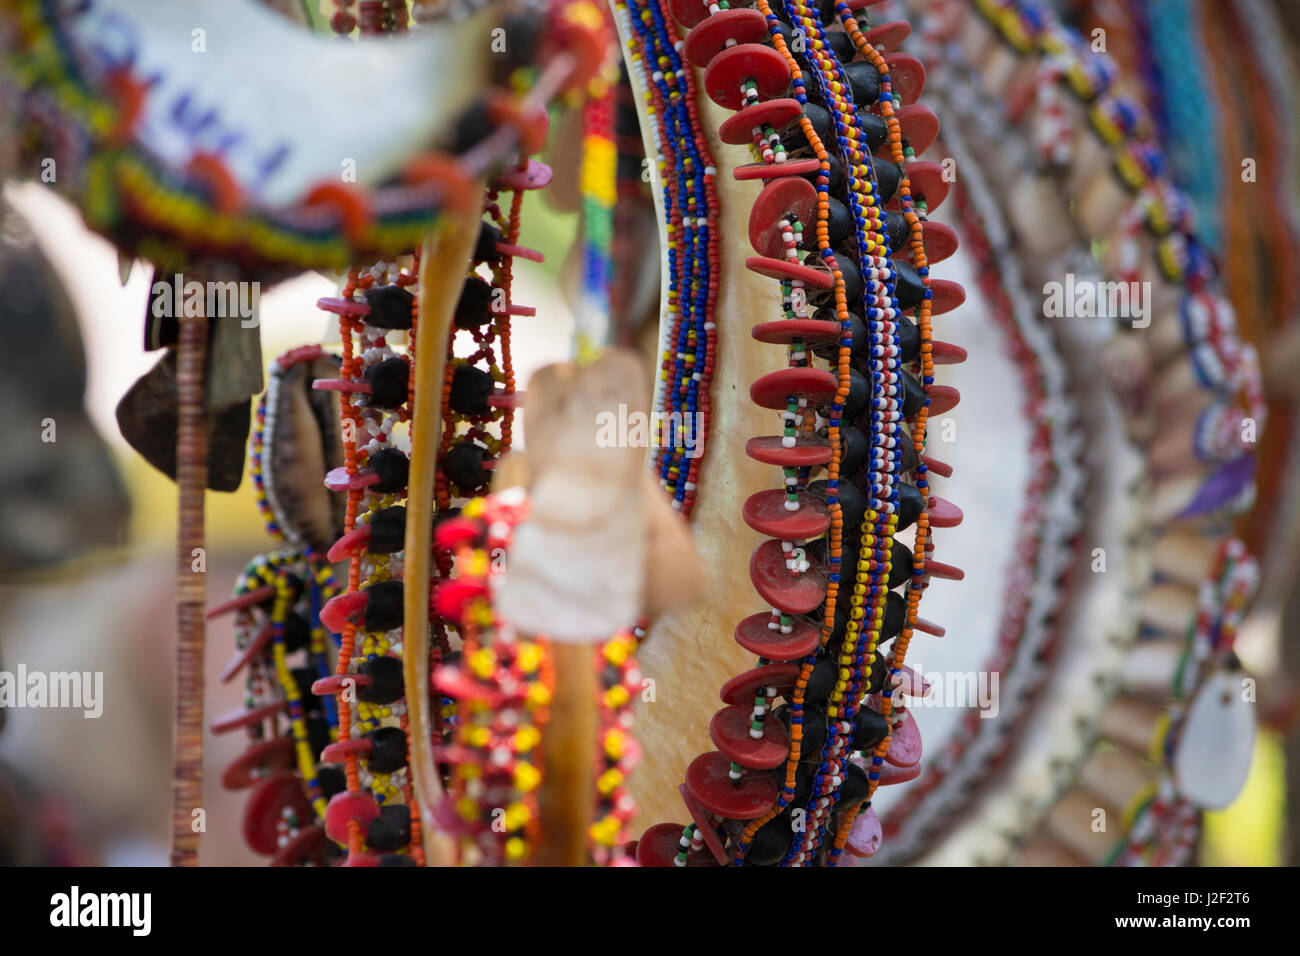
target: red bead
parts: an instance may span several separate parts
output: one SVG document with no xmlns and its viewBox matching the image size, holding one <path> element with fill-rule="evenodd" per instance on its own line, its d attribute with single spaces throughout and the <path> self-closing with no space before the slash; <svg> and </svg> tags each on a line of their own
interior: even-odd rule
<svg viewBox="0 0 1300 956">
<path fill-rule="evenodd" d="M 796 663 L 774 663 L 753 668 L 731 678 L 725 682 L 720 691 L 720 698 L 724 704 L 752 704 L 758 695 L 768 688 L 773 688 L 777 697 L 789 697 L 795 688 L 801 672 L 801 666 Z"/>
<path fill-rule="evenodd" d="M 717 104 L 731 110 L 740 110 L 745 104 L 741 87 L 748 80 L 753 80 L 760 100 L 782 97 L 790 86 L 790 74 L 787 62 L 778 52 L 770 47 L 754 43 L 744 43 L 731 47 L 716 55 L 705 70 L 703 81 L 707 95 Z"/>
<path fill-rule="evenodd" d="M 814 230 L 818 213 L 818 199 L 816 190 L 807 180 L 796 177 L 783 177 L 768 183 L 756 199 L 750 213 L 748 224 L 748 234 L 752 247 L 761 256 L 781 258 L 785 255 L 786 245 L 783 236 L 782 222 L 796 217 L 806 230 Z"/>
<path fill-rule="evenodd" d="M 800 541 L 821 536 L 829 529 L 831 519 L 825 501 L 807 492 L 797 492 L 798 510 L 786 509 L 787 495 L 783 489 L 771 489 L 757 492 L 749 497 L 742 507 L 742 518 L 748 526 L 759 533 L 786 541 Z"/>
<path fill-rule="evenodd" d="M 782 436 L 763 436 L 748 439 L 746 446 L 746 454 L 759 462 L 787 467 L 807 467 L 828 463 L 832 457 L 832 450 L 828 441 L 815 437 L 797 437 L 794 447 L 785 447 Z M 785 324 L 793 320 L 777 320 L 754 327 L 755 331 L 762 326 Z"/>
<path fill-rule="evenodd" d="M 793 614 L 810 614 L 821 604 L 825 595 L 826 577 L 822 571 L 815 567 L 797 576 L 792 574 L 785 566 L 786 559 L 779 540 L 772 539 L 763 543 L 752 554 L 750 564 L 750 581 L 766 603 L 786 613 Z"/>
<path fill-rule="evenodd" d="M 341 845 L 348 845 L 348 822 L 355 819 L 360 825 L 363 832 L 370 822 L 381 814 L 377 801 L 368 793 L 343 791 L 334 795 L 327 805 L 325 817 L 325 828 L 329 838 Z"/>
<path fill-rule="evenodd" d="M 745 820 L 758 818 L 771 809 L 779 794 L 779 785 L 775 774 L 770 771 L 747 771 L 739 783 L 734 783 L 729 776 L 731 762 L 724 754 L 715 751 L 698 756 L 687 769 L 686 785 L 691 795 L 709 812 L 728 819 Z"/>
<path fill-rule="evenodd" d="M 763 43 L 769 36 L 765 17 L 757 10 L 750 8 L 737 8 L 721 11 L 709 16 L 690 29 L 682 44 L 682 57 L 688 62 L 701 69 L 705 69 L 714 57 L 728 48 L 728 41 L 733 41 L 737 44 Z"/>
<path fill-rule="evenodd" d="M 778 132 L 784 127 L 802 116 L 802 108 L 796 99 L 788 98 L 778 98 L 759 102 L 745 108 L 724 120 L 719 127 L 719 137 L 722 142 L 732 145 L 750 145 L 753 141 L 753 130 L 768 125 Z"/>
<path fill-rule="evenodd" d="M 922 744 L 921 733 L 910 711 L 904 714 L 902 723 L 891 731 L 889 751 L 885 755 L 885 762 L 901 768 L 909 767 L 919 763 L 922 755 Z"/>
<path fill-rule="evenodd" d="M 278 844 L 278 827 L 285 809 L 292 808 L 302 823 L 307 824 L 312 818 L 312 807 L 304 791 L 302 781 L 291 771 L 281 771 L 259 783 L 246 803 L 242 829 L 246 842 L 254 852 L 269 856 L 276 852 Z"/>
</svg>

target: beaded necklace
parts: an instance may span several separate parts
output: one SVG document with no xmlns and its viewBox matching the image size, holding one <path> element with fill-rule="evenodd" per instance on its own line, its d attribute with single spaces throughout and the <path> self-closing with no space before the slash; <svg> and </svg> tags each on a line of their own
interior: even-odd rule
<svg viewBox="0 0 1300 956">
<path fill-rule="evenodd" d="M 640 46 L 627 45 L 643 76 L 647 111 L 656 124 L 654 137 L 661 180 L 668 249 L 667 329 L 655 410 L 680 433 L 668 436 L 655 457 L 655 467 L 674 507 L 688 517 L 693 507 L 710 417 L 709 392 L 716 356 L 714 309 L 718 293 L 718 239 L 710 220 L 717 215 L 718 204 L 713 182 L 715 167 L 696 114 L 694 77 L 681 61 L 675 25 L 661 0 L 647 0 L 633 4 L 619 3 L 615 9 L 624 36 L 636 35 Z M 695 442 L 691 449 L 684 446 L 687 435 Z"/>
<path fill-rule="evenodd" d="M 893 289 L 893 270 L 887 254 L 888 242 L 874 195 L 876 187 L 873 164 L 858 144 L 866 140 L 853 103 L 846 95 L 849 83 L 836 58 L 828 52 L 820 17 L 812 5 L 797 0 L 787 5 L 793 23 L 804 28 L 814 83 L 832 115 L 844 158 L 850 208 L 855 220 L 858 249 L 863 261 L 864 288 L 862 310 L 869 333 L 888 348 L 872 350 L 872 449 L 886 449 L 884 463 L 873 454 L 869 506 L 863 522 L 863 545 L 850 604 L 850 618 L 839 662 L 841 670 L 828 706 L 828 731 L 806 811 L 807 827 L 797 835 L 786 860 L 796 866 L 812 861 L 831 807 L 837 800 L 847 742 L 858 707 L 864 669 L 874 664 L 879 625 L 860 628 L 860 612 L 874 623 L 882 618 L 898 500 L 894 487 L 901 464 L 901 391 L 896 359 L 898 302 Z M 890 100 L 887 70 L 879 58 L 876 64 L 881 73 L 881 106 Z M 837 858 L 841 846 L 832 848 L 830 862 Z M 796 83 L 796 100 L 803 92 Z"/>
</svg>

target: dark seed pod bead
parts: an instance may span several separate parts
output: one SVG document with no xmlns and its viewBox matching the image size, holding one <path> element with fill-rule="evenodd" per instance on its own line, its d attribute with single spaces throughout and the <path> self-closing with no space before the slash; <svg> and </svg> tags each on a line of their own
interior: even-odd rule
<svg viewBox="0 0 1300 956">
<path fill-rule="evenodd" d="M 860 524 L 866 508 L 865 495 L 853 482 L 842 480 L 838 484 L 837 489 L 843 524 L 846 529 L 852 528 L 856 529 Z M 809 484 L 808 489 L 812 493 L 824 498 L 828 496 L 828 487 L 825 480 L 818 480 Z"/>
<path fill-rule="evenodd" d="M 872 113 L 859 113 L 858 116 L 861 121 L 869 152 L 873 155 L 888 140 L 888 125 L 883 118 Z"/>
<path fill-rule="evenodd" d="M 401 849 L 409 844 L 411 836 L 411 819 L 409 807 L 403 804 L 388 804 L 380 807 L 380 816 L 371 820 L 367 828 L 366 842 L 372 849 L 384 852 L 389 852 Z"/>
<path fill-rule="evenodd" d="M 406 517 L 406 509 L 402 506 L 393 506 L 374 513 L 371 517 L 369 525 L 371 532 L 367 550 L 376 554 L 390 554 L 404 549 L 405 544 L 404 540 Z"/>
<path fill-rule="evenodd" d="M 346 776 L 343 770 L 334 766 L 325 765 L 318 768 L 316 779 L 322 793 L 326 800 L 346 789 Z"/>
<path fill-rule="evenodd" d="M 889 657 L 882 653 L 878 653 L 876 661 L 872 665 L 866 687 L 866 694 L 876 694 L 882 692 L 888 679 L 890 667 Z"/>
<path fill-rule="evenodd" d="M 847 255 L 835 253 L 837 267 L 843 276 L 845 296 L 848 302 L 855 303 L 861 299 L 863 284 L 860 272 L 854 260 Z M 834 302 L 834 289 L 808 291 L 807 299 L 817 305 L 827 305 Z M 805 257 L 804 264 L 814 267 L 822 267 L 825 261 L 819 253 L 813 253 Z"/>
<path fill-rule="evenodd" d="M 306 616 L 296 612 L 289 615 L 285 622 L 283 634 L 285 650 L 291 653 L 309 647 L 311 636 L 311 626 Z"/>
<path fill-rule="evenodd" d="M 454 323 L 457 328 L 468 330 L 480 328 L 491 320 L 492 286 L 480 276 L 470 276 L 463 285 L 454 314 Z"/>
<path fill-rule="evenodd" d="M 388 580 L 371 585 L 366 588 L 366 600 L 364 630 L 371 632 L 385 632 L 401 625 L 403 617 L 403 586 L 400 580 Z"/>
<path fill-rule="evenodd" d="M 833 195 L 842 193 L 845 180 L 843 165 L 832 151 L 828 156 L 828 188 Z M 811 183 L 817 185 L 820 172 L 814 171 L 806 174 L 802 177 Z"/>
<path fill-rule="evenodd" d="M 830 140 L 834 126 L 829 112 L 822 106 L 810 102 L 804 105 L 804 116 L 811 121 L 814 130 L 819 138 L 825 143 Z M 801 119 L 797 119 L 784 127 L 780 134 L 781 139 L 789 153 L 806 148 L 810 145 L 804 133 Z"/>
<path fill-rule="evenodd" d="M 371 387 L 368 404 L 379 409 L 394 409 L 404 404 L 408 397 L 408 385 L 410 366 L 406 358 L 394 357 L 366 367 L 363 373 L 364 378 Z"/>
<path fill-rule="evenodd" d="M 847 419 L 854 419 L 866 409 L 870 396 L 871 388 L 870 383 L 866 375 L 854 368 L 850 368 L 849 377 L 849 391 L 844 403 L 843 415 Z"/>
<path fill-rule="evenodd" d="M 879 73 L 875 66 L 868 62 L 859 60 L 845 64 L 842 68 L 849 82 L 852 98 L 857 107 L 869 107 L 875 104 L 879 97 L 880 89 L 880 80 Z"/>
<path fill-rule="evenodd" d="M 854 231 L 854 220 L 847 206 L 840 200 L 830 197 L 828 201 L 827 223 L 828 227 L 828 241 L 833 249 L 838 247 L 851 237 Z M 805 228 L 801 248 L 807 251 L 816 251 L 818 247 L 817 231 L 814 223 L 812 228 Z"/>
<path fill-rule="evenodd" d="M 476 263 L 487 263 L 496 262 L 500 257 L 496 250 L 496 244 L 501 240 L 501 231 L 492 223 L 484 221 L 481 226 L 473 254 L 473 258 Z"/>
<path fill-rule="evenodd" d="M 372 681 L 363 687 L 358 681 L 357 696 L 361 701 L 372 704 L 386 705 L 402 698 L 404 691 L 402 668 L 402 660 L 388 655 L 366 659 L 358 666 L 358 673 L 370 677 Z"/>
<path fill-rule="evenodd" d="M 910 580 L 912 576 L 913 564 L 913 557 L 911 548 L 903 542 L 896 541 L 892 543 L 891 554 L 891 568 L 886 587 L 891 590 Z"/>
<path fill-rule="evenodd" d="M 902 440 L 902 457 L 900 469 L 902 473 L 910 473 L 914 472 L 919 462 L 918 455 L 912 443 L 909 429 L 904 428 L 904 434 Z"/>
<path fill-rule="evenodd" d="M 854 355 L 861 354 L 868 344 L 868 330 L 863 320 L 857 314 L 850 312 L 849 319 L 852 342 L 851 351 Z M 813 348 L 814 354 L 828 362 L 837 362 L 841 342 L 837 339 L 819 344 Z M 813 319 L 839 323 L 835 310 L 822 308 L 814 312 Z"/>
<path fill-rule="evenodd" d="M 805 711 L 803 719 L 803 731 L 800 758 L 800 762 L 815 761 L 819 762 L 822 749 L 826 739 L 828 719 L 826 714 L 820 710 Z"/>
<path fill-rule="evenodd" d="M 847 33 L 841 30 L 826 30 L 825 39 L 828 46 L 838 59 L 843 63 L 847 63 L 853 59 L 857 52 L 855 45 Z"/>
<path fill-rule="evenodd" d="M 796 779 L 793 797 L 791 801 L 792 805 L 798 806 L 806 803 L 810 796 L 817 767 L 812 764 L 805 764 L 801 762 L 798 766 L 796 772 Z"/>
<path fill-rule="evenodd" d="M 479 417 L 489 415 L 491 411 L 487 401 L 494 388 L 494 382 L 491 374 L 485 370 L 469 364 L 463 364 L 456 367 L 453 373 L 449 399 L 450 409 L 457 414 L 472 417 Z"/>
<path fill-rule="evenodd" d="M 889 202 L 892 198 L 897 189 L 902 177 L 901 167 L 895 163 L 876 160 L 875 165 L 877 180 L 879 200 L 881 205 Z"/>
<path fill-rule="evenodd" d="M 869 442 L 864 432 L 855 427 L 842 425 L 840 429 L 841 447 L 840 476 L 851 476 L 861 469 L 865 463 L 869 449 Z"/>
<path fill-rule="evenodd" d="M 411 329 L 414 297 L 411 292 L 399 285 L 380 285 L 364 290 L 363 296 L 370 310 L 363 320 L 368 325 L 375 328 L 407 330 Z"/>
<path fill-rule="evenodd" d="M 855 715 L 851 748 L 856 751 L 874 750 L 889 733 L 889 722 L 883 715 L 872 709 L 864 706 Z"/>
<path fill-rule="evenodd" d="M 444 473 L 452 484 L 461 492 L 468 493 L 475 491 L 488 483 L 489 476 L 487 471 L 483 466 L 489 455 L 487 450 L 471 441 L 462 441 L 449 449 L 441 464 Z"/>
<path fill-rule="evenodd" d="M 392 867 L 416 867 L 418 863 L 408 854 L 394 854 L 382 854 L 379 859 L 379 865 L 381 868 Z"/>
<path fill-rule="evenodd" d="M 870 791 L 868 773 L 855 763 L 847 762 L 844 766 L 844 780 L 840 788 L 837 806 L 841 808 L 848 808 L 866 798 Z"/>
<path fill-rule="evenodd" d="M 906 615 L 906 600 L 901 594 L 892 591 L 887 594 L 883 613 L 880 638 L 880 642 L 891 640 L 899 635 L 905 623 Z"/>
<path fill-rule="evenodd" d="M 902 309 L 906 310 L 911 309 L 919 305 L 924 297 L 925 288 L 921 278 L 914 267 L 909 263 L 900 259 L 892 262 L 896 277 L 895 294 Z"/>
<path fill-rule="evenodd" d="M 920 354 L 921 339 L 919 329 L 916 324 L 905 316 L 897 317 L 900 358 L 903 362 L 915 361 Z"/>
<path fill-rule="evenodd" d="M 888 240 L 888 246 L 891 254 L 896 254 L 906 247 L 910 238 L 910 230 L 902 213 L 897 211 L 888 211 L 885 216 L 885 227 Z"/>
<path fill-rule="evenodd" d="M 899 522 L 895 531 L 903 530 L 914 524 L 925 505 L 925 501 L 920 491 L 914 486 L 905 482 L 900 482 L 897 487 L 899 495 L 899 506 L 898 510 Z"/>
<path fill-rule="evenodd" d="M 323 715 L 318 714 L 311 716 L 307 716 L 304 721 L 307 733 L 309 747 L 313 755 L 317 756 L 331 743 L 330 729 Z"/>
<path fill-rule="evenodd" d="M 833 691 L 838 675 L 838 668 L 835 662 L 828 657 L 821 657 L 815 664 L 805 689 L 804 704 L 821 703 L 827 700 Z M 806 710 L 805 717 L 810 716 Z"/>
<path fill-rule="evenodd" d="M 398 493 L 407 486 L 409 471 L 409 461 L 404 453 L 394 448 L 383 448 L 369 456 L 367 465 L 378 477 L 378 482 L 371 486 L 371 490 L 386 494 Z"/>
<path fill-rule="evenodd" d="M 780 862 L 789 850 L 793 840 L 794 831 L 789 813 L 783 813 L 774 818 L 757 830 L 745 855 L 745 863 L 757 866 L 772 866 Z"/>
<path fill-rule="evenodd" d="M 904 418 L 910 418 L 918 413 L 924 403 L 925 397 L 923 387 L 919 381 L 909 373 L 904 371 L 902 374 L 904 382 L 904 391 L 903 414 Z"/>
<path fill-rule="evenodd" d="M 365 735 L 374 745 L 368 760 L 368 764 L 373 773 L 392 773 L 406 766 L 408 762 L 407 742 L 404 732 L 399 727 L 386 727 L 370 732 Z"/>
</svg>

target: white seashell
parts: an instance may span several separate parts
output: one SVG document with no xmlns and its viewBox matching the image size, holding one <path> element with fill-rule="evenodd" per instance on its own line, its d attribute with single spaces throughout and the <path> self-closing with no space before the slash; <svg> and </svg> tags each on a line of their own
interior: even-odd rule
<svg viewBox="0 0 1300 956">
<path fill-rule="evenodd" d="M 1256 705 L 1243 697 L 1240 670 L 1212 674 L 1197 692 L 1188 706 L 1173 756 L 1173 769 L 1176 783 L 1183 796 L 1201 809 L 1222 809 L 1231 804 L 1243 787 L 1252 763 L 1257 727 Z"/>
</svg>

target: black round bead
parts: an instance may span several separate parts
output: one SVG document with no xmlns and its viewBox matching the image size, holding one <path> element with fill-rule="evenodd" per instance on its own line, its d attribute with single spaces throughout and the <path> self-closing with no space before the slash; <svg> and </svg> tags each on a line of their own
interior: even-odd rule
<svg viewBox="0 0 1300 956">
<path fill-rule="evenodd" d="M 804 105 L 804 116 L 811 121 L 814 131 L 824 144 L 830 139 L 834 128 L 830 113 L 822 106 L 810 102 Z M 785 127 L 781 133 L 781 139 L 787 150 L 791 152 L 808 147 L 810 145 L 804 133 L 801 120 L 796 119 Z"/>
<path fill-rule="evenodd" d="M 865 463 L 869 449 L 869 443 L 864 432 L 857 428 L 841 424 L 840 430 L 841 446 L 841 453 L 840 470 L 841 480 L 856 473 Z"/>
<path fill-rule="evenodd" d="M 826 43 L 838 59 L 842 62 L 847 62 L 853 59 L 857 51 L 852 39 L 846 32 L 839 30 L 825 30 L 825 37 Z"/>
<path fill-rule="evenodd" d="M 319 767 L 317 771 L 317 782 L 322 794 L 327 801 L 336 794 L 346 789 L 346 776 L 343 770 L 335 766 L 325 765 Z"/>
<path fill-rule="evenodd" d="M 470 440 L 462 441 L 451 447 L 441 463 L 442 468 L 449 481 L 460 491 L 468 495 L 478 490 L 488 483 L 488 472 L 483 466 L 489 455 L 488 450 Z"/>
<path fill-rule="evenodd" d="M 919 357 L 921 341 L 919 329 L 913 321 L 904 316 L 897 316 L 900 359 L 905 362 L 910 362 Z"/>
<path fill-rule="evenodd" d="M 843 770 L 844 774 L 844 779 L 839 791 L 838 806 L 845 807 L 857 803 L 866 798 L 869 792 L 869 779 L 866 771 L 854 763 L 846 763 Z"/>
<path fill-rule="evenodd" d="M 388 804 L 380 807 L 380 816 L 371 820 L 367 828 L 366 842 L 372 849 L 384 852 L 396 851 L 408 845 L 411 837 L 411 817 L 409 807 L 403 804 Z"/>
<path fill-rule="evenodd" d="M 902 309 L 910 309 L 920 304 L 924 295 L 924 285 L 915 268 L 909 263 L 901 259 L 894 259 L 892 265 L 895 275 L 895 295 Z"/>
<path fill-rule="evenodd" d="M 413 294 L 405 288 L 395 285 L 374 286 L 364 291 L 363 296 L 370 309 L 369 314 L 364 317 L 364 323 L 375 328 L 392 329 L 410 329 L 412 324 L 412 315 L 414 300 Z"/>
<path fill-rule="evenodd" d="M 870 383 L 866 375 L 854 368 L 849 369 L 849 391 L 844 402 L 843 415 L 844 419 L 854 419 L 865 410 L 869 402 L 871 389 Z"/>
<path fill-rule="evenodd" d="M 924 498 L 919 490 L 914 486 L 901 481 L 897 487 L 899 497 L 898 514 L 900 519 L 895 531 L 903 530 L 915 523 L 925 504 Z"/>
<path fill-rule="evenodd" d="M 385 705 L 400 699 L 404 693 L 402 662 L 398 657 L 382 656 L 365 660 L 358 666 L 358 673 L 370 677 L 372 681 L 365 686 L 357 686 L 357 695 L 360 700 L 367 703 Z"/>
<path fill-rule="evenodd" d="M 329 726 L 322 715 L 307 716 L 304 721 L 307 733 L 308 743 L 312 754 L 317 757 L 331 742 Z"/>
<path fill-rule="evenodd" d="M 868 152 L 873 155 L 888 140 L 888 125 L 883 118 L 873 113 L 865 113 L 859 112 L 858 117 L 862 126 L 868 148 Z"/>
<path fill-rule="evenodd" d="M 789 850 L 792 843 L 794 833 L 789 813 L 782 813 L 758 829 L 753 838 L 745 856 L 745 862 L 757 866 L 772 866 L 781 861 Z"/>
<path fill-rule="evenodd" d="M 394 506 L 375 512 L 371 517 L 369 525 L 371 532 L 367 551 L 377 554 L 389 554 L 405 549 L 404 537 L 406 517 L 406 509 L 402 506 Z"/>
<path fill-rule="evenodd" d="M 885 215 L 884 227 L 887 235 L 889 251 L 893 254 L 897 253 L 906 246 L 910 237 L 910 232 L 904 215 L 897 211 L 888 211 Z"/>
<path fill-rule="evenodd" d="M 379 865 L 381 868 L 392 867 L 416 867 L 418 863 L 408 854 L 397 854 L 384 854 L 380 856 Z"/>
<path fill-rule="evenodd" d="M 880 76 L 876 67 L 865 61 L 855 61 L 843 65 L 842 69 L 848 79 L 853 100 L 857 107 L 869 107 L 877 101 L 880 91 Z"/>
<path fill-rule="evenodd" d="M 501 232 L 492 222 L 483 221 L 473 254 L 474 262 L 483 263 L 496 262 L 500 257 L 496 250 L 496 244 L 501 240 Z"/>
<path fill-rule="evenodd" d="M 805 689 L 804 703 L 819 703 L 827 700 L 833 691 L 838 677 L 838 668 L 835 662 L 828 657 L 821 657 L 815 664 Z"/>
<path fill-rule="evenodd" d="M 407 484 L 409 472 L 409 461 L 404 453 L 394 448 L 389 447 L 381 449 L 370 455 L 367 465 L 378 477 L 378 482 L 370 487 L 375 491 L 386 494 L 400 492 Z"/>
<path fill-rule="evenodd" d="M 897 189 L 902 177 L 901 167 L 896 163 L 877 160 L 875 164 L 879 201 L 882 205 L 890 201 Z"/>
<path fill-rule="evenodd" d="M 392 773 L 407 765 L 408 759 L 406 738 L 404 733 L 399 727 L 384 727 L 364 735 L 372 742 L 373 746 L 368 762 L 370 769 L 378 773 Z"/>
<path fill-rule="evenodd" d="M 374 407 L 384 409 L 394 409 L 405 403 L 408 397 L 408 385 L 410 366 L 406 358 L 394 357 L 366 367 L 362 375 L 372 388 L 367 402 Z"/>
<path fill-rule="evenodd" d="M 800 754 L 800 761 L 805 762 L 809 761 L 820 762 L 822 750 L 826 740 L 828 720 L 827 715 L 819 710 L 805 711 L 803 718 L 803 730 Z"/>
<path fill-rule="evenodd" d="M 370 632 L 386 632 L 401 625 L 403 618 L 403 583 L 398 580 L 387 580 L 369 586 L 366 590 L 365 618 L 363 624 L 364 630 Z"/>
<path fill-rule="evenodd" d="M 885 717 L 876 711 L 864 706 L 855 715 L 852 749 L 856 751 L 864 751 L 871 750 L 878 746 L 889 732 L 889 722 Z"/>
<path fill-rule="evenodd" d="M 450 408 L 457 414 L 476 417 L 489 415 L 491 411 L 487 401 L 494 388 L 494 381 L 490 372 L 473 365 L 463 364 L 456 367 L 453 373 L 449 399 Z"/>
<path fill-rule="evenodd" d="M 903 412 L 904 418 L 910 418 L 917 414 L 923 405 L 925 398 L 924 390 L 919 380 L 907 372 L 903 372 L 904 389 Z"/>
<path fill-rule="evenodd" d="M 490 309 L 493 290 L 491 285 L 480 276 L 470 276 L 465 282 L 454 313 L 454 323 L 458 329 L 476 329 L 489 322 L 492 316 Z"/>
<path fill-rule="evenodd" d="M 891 550 L 891 569 L 887 583 L 887 587 L 891 590 L 911 579 L 913 567 L 913 558 L 911 548 L 903 542 L 894 541 Z"/>
<path fill-rule="evenodd" d="M 859 354 L 867 345 L 868 330 L 863 320 L 856 313 L 850 312 L 849 318 L 851 341 L 851 354 Z M 814 354 L 830 362 L 837 362 L 840 348 L 840 340 L 836 340 L 820 343 L 813 348 Z M 839 319 L 834 309 L 820 308 L 814 314 L 814 319 L 838 323 Z"/>
</svg>

